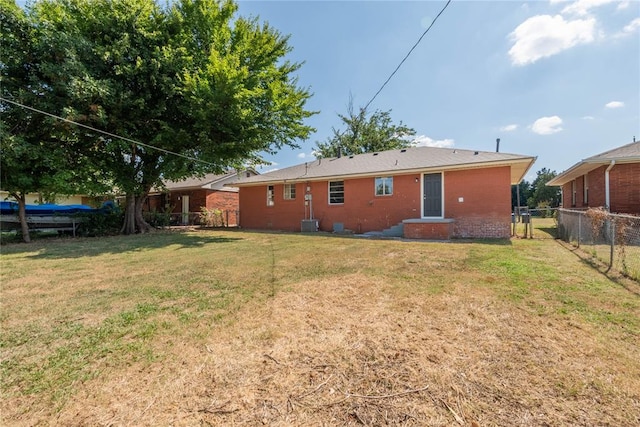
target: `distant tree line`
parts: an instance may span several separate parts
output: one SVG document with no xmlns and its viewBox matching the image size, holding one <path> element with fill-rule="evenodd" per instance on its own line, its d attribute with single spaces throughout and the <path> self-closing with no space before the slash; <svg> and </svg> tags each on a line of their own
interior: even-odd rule
<svg viewBox="0 0 640 427">
<path fill-rule="evenodd" d="M 546 168 L 543 168 L 536 173 L 536 177 L 531 183 L 523 179 L 518 186 L 512 186 L 512 208 L 518 205 L 518 188 L 519 194 L 520 206 L 526 206 L 531 209 L 542 208 L 556 208 L 560 206 L 561 198 L 560 188 L 547 186 L 546 183 L 558 175 L 557 173 Z"/>
</svg>

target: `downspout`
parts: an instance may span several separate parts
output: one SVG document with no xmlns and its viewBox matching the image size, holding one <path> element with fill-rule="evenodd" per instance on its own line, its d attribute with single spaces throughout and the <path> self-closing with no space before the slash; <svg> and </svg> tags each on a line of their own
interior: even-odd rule
<svg viewBox="0 0 640 427">
<path fill-rule="evenodd" d="M 610 185 L 609 174 L 610 170 L 614 167 L 615 163 L 615 160 L 612 160 L 610 164 L 605 171 L 605 206 L 606 210 L 610 212 Z"/>
</svg>

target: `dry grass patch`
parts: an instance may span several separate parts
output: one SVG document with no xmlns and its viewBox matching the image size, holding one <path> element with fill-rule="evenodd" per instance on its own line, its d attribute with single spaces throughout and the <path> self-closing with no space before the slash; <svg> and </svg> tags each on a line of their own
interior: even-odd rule
<svg viewBox="0 0 640 427">
<path fill-rule="evenodd" d="M 113 282 L 96 273 L 64 284 L 64 249 L 58 246 L 34 251 L 12 248 L 1 255 L 16 269 L 29 264 L 32 271 L 14 276 L 3 268 L 2 297 L 10 296 L 11 306 L 2 308 L 3 377 L 2 422 L 13 425 L 443 425 L 636 425 L 640 420 L 640 304 L 638 295 L 599 274 L 552 240 L 441 244 L 258 233 L 198 232 L 185 235 L 140 236 L 137 245 L 117 243 L 120 253 L 105 246 L 88 253 L 85 267 L 75 266 L 80 275 L 103 268 L 119 276 Z M 58 304 L 32 313 L 23 307 L 41 291 Z M 45 271 L 54 271 L 46 290 L 31 277 Z"/>
</svg>

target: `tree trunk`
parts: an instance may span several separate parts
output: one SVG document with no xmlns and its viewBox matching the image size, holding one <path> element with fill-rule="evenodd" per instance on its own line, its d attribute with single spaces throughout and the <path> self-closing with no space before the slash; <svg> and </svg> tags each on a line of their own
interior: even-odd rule
<svg viewBox="0 0 640 427">
<path fill-rule="evenodd" d="M 12 194 L 18 202 L 19 212 L 19 217 L 21 225 L 22 236 L 25 243 L 29 243 L 31 242 L 29 230 L 26 217 L 26 199 L 24 194 Z"/>
<path fill-rule="evenodd" d="M 123 225 L 121 229 L 121 234 L 125 234 L 127 235 L 136 233 L 135 222 L 135 215 L 134 217 L 135 209 L 135 196 L 131 194 L 127 194 L 126 197 L 125 208 L 124 221 Z"/>
<path fill-rule="evenodd" d="M 147 195 L 141 195 L 127 194 L 124 219 L 124 223 L 121 229 L 121 234 L 126 234 L 145 233 L 151 230 L 152 228 L 144 219 L 142 213 L 142 208 Z"/>
<path fill-rule="evenodd" d="M 136 225 L 140 233 L 144 233 L 148 232 L 152 230 L 152 226 L 148 224 L 144 218 L 142 213 L 142 209 L 147 198 L 147 194 L 143 195 L 136 196 L 135 203 L 135 217 Z"/>
</svg>

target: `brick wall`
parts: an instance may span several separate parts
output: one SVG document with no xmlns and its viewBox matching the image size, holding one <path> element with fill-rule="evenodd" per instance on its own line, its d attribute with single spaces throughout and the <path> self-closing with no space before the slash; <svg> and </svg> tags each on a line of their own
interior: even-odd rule
<svg viewBox="0 0 640 427">
<path fill-rule="evenodd" d="M 446 240 L 451 239 L 453 228 L 453 223 L 449 222 L 444 223 L 442 222 L 405 222 L 403 226 L 404 237 L 410 239 Z"/>
<path fill-rule="evenodd" d="M 629 164 L 617 164 L 609 171 L 610 199 L 610 211 L 616 213 L 640 214 L 640 163 L 631 163 Z M 562 186 L 562 207 L 567 208 L 605 207 L 606 202 L 605 173 L 608 166 L 604 165 L 588 173 L 587 177 L 588 189 L 588 201 L 584 201 L 584 176 L 576 178 L 576 203 L 572 205 L 572 183 L 568 182 Z"/>
<path fill-rule="evenodd" d="M 240 194 L 241 227 L 257 229 L 272 229 L 290 231 L 300 231 L 302 219 L 309 217 L 309 208 L 312 207 L 314 219 L 319 220 L 319 230 L 332 232 L 334 223 L 343 223 L 345 228 L 358 233 L 385 229 L 399 223 L 404 219 L 421 217 L 420 174 L 396 175 L 393 180 L 393 196 L 375 196 L 374 177 L 345 180 L 344 197 L 345 203 L 331 206 L 328 202 L 328 181 L 300 183 L 295 184 L 296 192 L 296 200 L 284 200 L 284 184 L 274 184 L 274 206 L 267 206 L 266 186 L 241 187 Z M 306 192 L 312 196 L 311 204 L 306 206 L 304 198 Z"/>
<path fill-rule="evenodd" d="M 175 190 L 168 194 L 150 196 L 145 206 L 147 210 L 151 210 L 164 211 L 165 207 L 163 203 L 168 202 L 172 209 L 172 213 L 182 213 L 182 196 L 189 196 L 189 211 L 195 213 L 199 213 L 202 207 L 209 209 L 218 209 L 236 212 L 239 208 L 239 197 L 237 192 L 223 191 L 218 191 L 202 189 L 196 190 Z"/>
<path fill-rule="evenodd" d="M 610 192 L 611 212 L 618 213 L 640 214 L 640 163 L 634 163 L 632 164 L 619 164 L 614 166 L 610 173 Z"/>
<path fill-rule="evenodd" d="M 462 238 L 510 238 L 511 209 L 510 167 L 496 167 L 496 168 L 474 169 L 445 173 L 445 217 L 455 219 L 453 237 Z"/>
<path fill-rule="evenodd" d="M 304 194 L 308 193 L 312 195 L 313 218 L 318 220 L 320 231 L 333 231 L 333 223 L 343 223 L 345 228 L 356 232 L 379 231 L 408 219 L 421 217 L 422 203 L 421 174 L 394 175 L 392 196 L 375 196 L 374 177 L 350 179 L 344 181 L 345 203 L 331 206 L 328 202 L 328 181 L 300 183 L 295 184 L 296 200 L 284 200 L 284 184 L 274 184 L 274 206 L 267 206 L 267 189 L 265 185 L 240 188 L 240 226 L 250 229 L 269 229 L 291 231 L 300 231 L 302 219 L 309 217 L 309 206 L 305 206 Z M 444 218 L 455 218 L 454 237 L 510 237 L 511 208 L 510 167 L 497 167 L 444 172 Z"/>
</svg>

